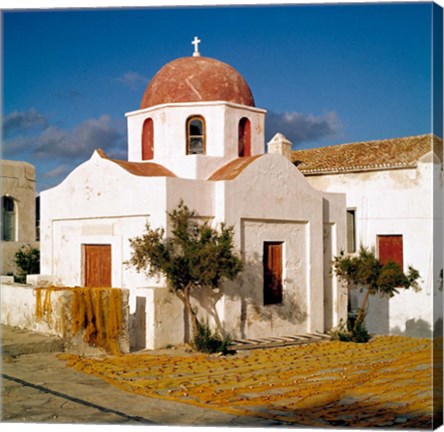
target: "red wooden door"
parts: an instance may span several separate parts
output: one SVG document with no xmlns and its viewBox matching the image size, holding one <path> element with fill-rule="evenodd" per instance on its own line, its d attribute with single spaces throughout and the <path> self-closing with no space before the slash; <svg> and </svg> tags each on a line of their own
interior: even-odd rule
<svg viewBox="0 0 444 432">
<path fill-rule="evenodd" d="M 379 258 L 383 265 L 387 263 L 387 262 L 392 261 L 399 264 L 403 269 L 403 239 L 402 235 L 382 235 L 378 237 L 378 246 Z"/>
<path fill-rule="evenodd" d="M 282 271 L 283 267 L 282 262 L 282 242 L 265 242 L 264 245 L 264 305 L 282 303 Z"/>
<path fill-rule="evenodd" d="M 111 245 L 84 245 L 84 287 L 111 287 Z"/>
</svg>

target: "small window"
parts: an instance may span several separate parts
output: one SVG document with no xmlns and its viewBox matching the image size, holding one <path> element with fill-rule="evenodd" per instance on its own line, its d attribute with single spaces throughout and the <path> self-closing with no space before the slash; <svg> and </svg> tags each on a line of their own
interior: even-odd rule
<svg viewBox="0 0 444 432">
<path fill-rule="evenodd" d="M 382 264 L 386 264 L 391 261 L 397 263 L 403 268 L 403 235 L 377 235 L 378 253 L 379 259 Z"/>
<path fill-rule="evenodd" d="M 187 154 L 205 154 L 205 123 L 203 117 L 192 117 L 187 120 Z"/>
<path fill-rule="evenodd" d="M 16 206 L 13 198 L 7 196 L 3 196 L 1 200 L 2 200 L 2 241 L 16 241 Z"/>
<path fill-rule="evenodd" d="M 283 242 L 264 242 L 263 258 L 264 276 L 264 305 L 281 304 L 283 297 L 283 286 L 282 282 L 283 262 Z"/>
<path fill-rule="evenodd" d="M 142 160 L 149 160 L 153 159 L 154 155 L 154 126 L 152 118 L 148 118 L 143 122 L 142 135 Z"/>
<path fill-rule="evenodd" d="M 238 134 L 238 156 L 241 157 L 251 156 L 251 124 L 249 118 L 244 117 L 239 121 Z"/>
<path fill-rule="evenodd" d="M 40 241 L 40 196 L 37 196 L 35 200 L 35 216 L 36 226 L 35 224 L 36 230 L 36 241 Z"/>
<path fill-rule="evenodd" d="M 347 252 L 350 253 L 355 253 L 356 251 L 356 239 L 355 235 L 356 231 L 355 218 L 355 210 L 352 210 L 348 209 L 347 212 Z"/>
</svg>

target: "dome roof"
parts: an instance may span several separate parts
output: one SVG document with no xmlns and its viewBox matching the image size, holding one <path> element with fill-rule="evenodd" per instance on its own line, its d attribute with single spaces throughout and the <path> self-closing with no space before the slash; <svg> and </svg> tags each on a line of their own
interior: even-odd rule
<svg viewBox="0 0 444 432">
<path fill-rule="evenodd" d="M 225 101 L 255 107 L 254 100 L 251 90 L 243 77 L 233 68 L 227 64 L 207 57 L 183 57 L 175 60 L 163 66 L 151 81 L 146 89 L 141 102 L 141 109 L 167 103 L 217 101 Z"/>
</svg>

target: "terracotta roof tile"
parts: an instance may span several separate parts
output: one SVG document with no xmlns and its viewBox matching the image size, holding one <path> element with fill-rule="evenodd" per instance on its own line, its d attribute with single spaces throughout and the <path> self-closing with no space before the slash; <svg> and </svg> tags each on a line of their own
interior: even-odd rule
<svg viewBox="0 0 444 432">
<path fill-rule="evenodd" d="M 217 181 L 222 180 L 231 180 L 235 178 L 249 165 L 254 161 L 263 155 L 259 155 L 248 157 L 240 157 L 233 160 L 224 165 L 220 168 L 215 171 L 208 179 L 209 180 Z"/>
<path fill-rule="evenodd" d="M 443 143 L 442 139 L 430 134 L 416 136 L 346 144 L 310 149 L 293 151 L 291 160 L 298 167 L 300 171 L 306 175 L 388 169 L 399 168 L 416 167 L 418 160 L 433 149 L 439 159 L 443 161 Z"/>
<path fill-rule="evenodd" d="M 163 166 L 159 164 L 151 162 L 132 162 L 117 160 L 109 159 L 105 152 L 100 149 L 96 152 L 102 157 L 118 165 L 124 169 L 132 174 L 137 176 L 158 177 L 176 177 L 176 175 L 169 170 Z"/>
<path fill-rule="evenodd" d="M 169 170 L 163 166 L 159 164 L 150 162 L 129 162 L 117 160 L 110 160 L 117 164 L 132 174 L 137 176 L 160 177 L 176 177 L 176 175 Z"/>
</svg>

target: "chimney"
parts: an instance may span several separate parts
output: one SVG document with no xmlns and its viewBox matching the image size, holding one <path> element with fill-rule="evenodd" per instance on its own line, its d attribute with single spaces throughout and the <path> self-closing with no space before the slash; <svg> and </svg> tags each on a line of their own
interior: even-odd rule
<svg viewBox="0 0 444 432">
<path fill-rule="evenodd" d="M 267 145 L 268 153 L 275 153 L 280 154 L 291 160 L 292 150 L 291 151 L 292 143 L 281 133 L 277 133 Z"/>
</svg>

